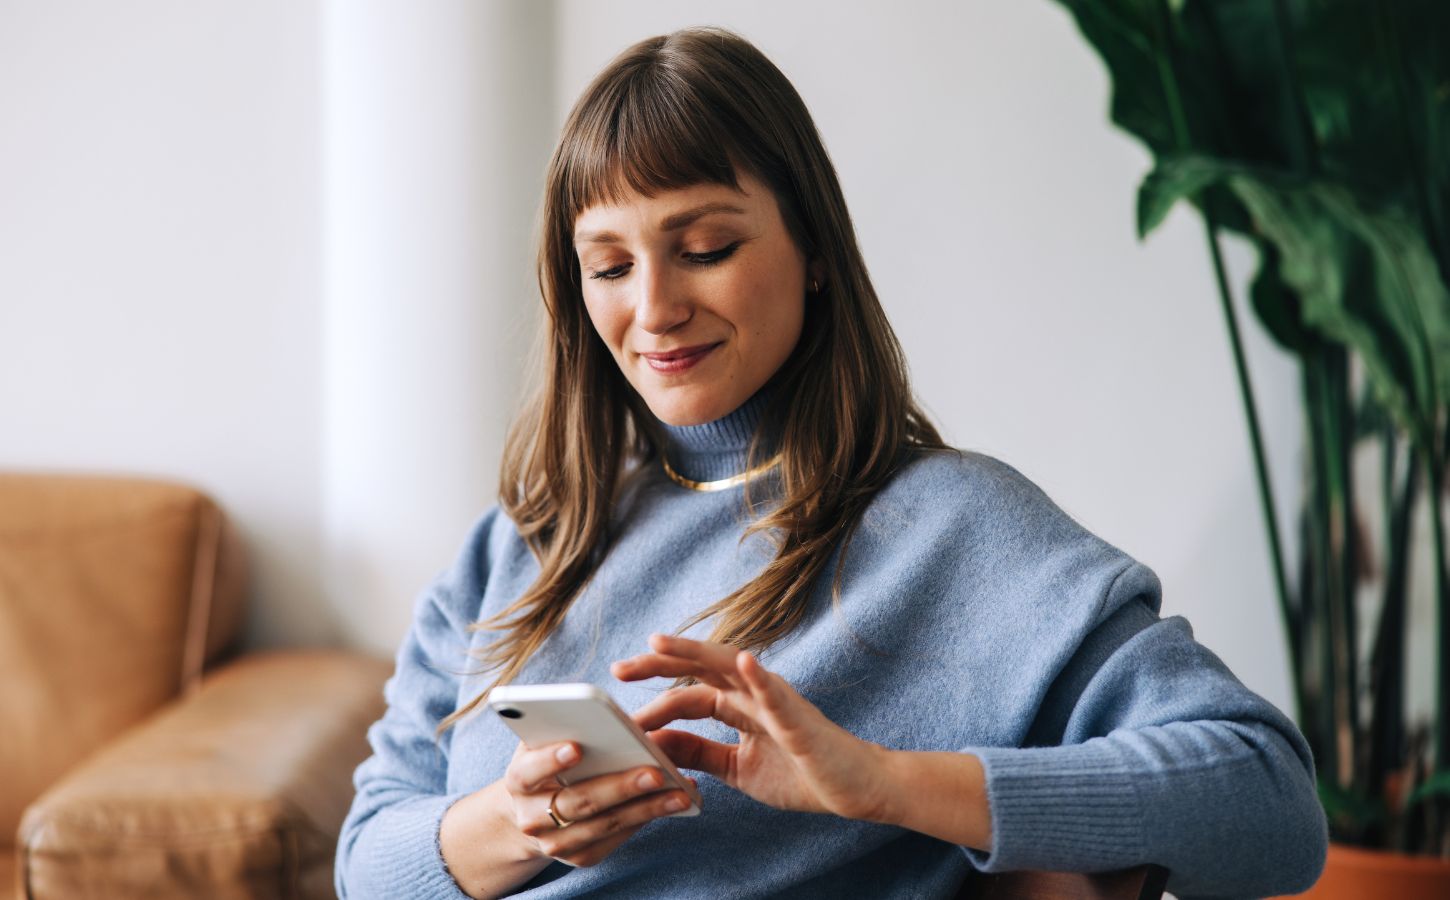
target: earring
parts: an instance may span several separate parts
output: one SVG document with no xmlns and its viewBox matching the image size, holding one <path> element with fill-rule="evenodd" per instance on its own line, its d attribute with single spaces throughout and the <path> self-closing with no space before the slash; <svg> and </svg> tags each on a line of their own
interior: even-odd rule
<svg viewBox="0 0 1450 900">
<path fill-rule="evenodd" d="M 811 293 L 819 293 L 819 288 L 818 283 L 814 278 L 811 283 Z"/>
</svg>

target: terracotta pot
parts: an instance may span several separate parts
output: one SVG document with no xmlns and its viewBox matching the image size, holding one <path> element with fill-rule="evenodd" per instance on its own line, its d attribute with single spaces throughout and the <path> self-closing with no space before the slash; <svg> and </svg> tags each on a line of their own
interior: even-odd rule
<svg viewBox="0 0 1450 900">
<path fill-rule="evenodd" d="M 1324 872 L 1314 886 L 1307 891 L 1293 896 L 1313 900 L 1377 900 L 1384 898 L 1398 900 L 1445 900 L 1450 897 L 1450 860 L 1354 847 L 1331 842 Z"/>
</svg>

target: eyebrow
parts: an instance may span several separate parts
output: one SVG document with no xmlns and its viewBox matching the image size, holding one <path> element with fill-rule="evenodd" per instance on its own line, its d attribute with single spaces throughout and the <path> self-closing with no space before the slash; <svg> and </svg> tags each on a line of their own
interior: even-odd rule
<svg viewBox="0 0 1450 900">
<path fill-rule="evenodd" d="M 727 202 L 716 201 L 703 204 L 689 209 L 674 213 L 662 220 L 659 225 L 660 231 L 673 231 L 684 227 L 707 215 L 721 213 L 747 215 L 747 210 Z M 590 243 L 617 243 L 623 240 L 619 234 L 606 230 L 579 233 L 574 240 L 575 244 Z"/>
</svg>

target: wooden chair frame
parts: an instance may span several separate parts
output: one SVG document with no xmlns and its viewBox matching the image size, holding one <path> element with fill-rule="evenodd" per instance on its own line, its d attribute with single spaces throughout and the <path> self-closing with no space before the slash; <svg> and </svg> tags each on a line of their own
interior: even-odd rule
<svg viewBox="0 0 1450 900">
<path fill-rule="evenodd" d="M 1161 900 L 1169 873 L 1166 868 L 1151 863 L 1133 868 L 1099 873 L 1077 873 L 1025 871 L 969 876 L 956 900 Z"/>
</svg>

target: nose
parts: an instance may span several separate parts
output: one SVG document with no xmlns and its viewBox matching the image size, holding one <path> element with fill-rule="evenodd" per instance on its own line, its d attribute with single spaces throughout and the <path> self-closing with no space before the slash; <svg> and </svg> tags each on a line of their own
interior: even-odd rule
<svg viewBox="0 0 1450 900">
<path fill-rule="evenodd" d="M 651 262 L 638 264 L 637 291 L 635 319 L 638 326 L 652 334 L 664 334 L 689 320 L 693 314 L 693 305 L 686 293 L 685 283 L 687 279 L 676 278 L 668 265 Z"/>
</svg>

